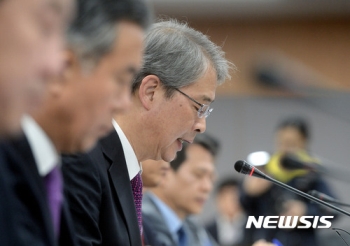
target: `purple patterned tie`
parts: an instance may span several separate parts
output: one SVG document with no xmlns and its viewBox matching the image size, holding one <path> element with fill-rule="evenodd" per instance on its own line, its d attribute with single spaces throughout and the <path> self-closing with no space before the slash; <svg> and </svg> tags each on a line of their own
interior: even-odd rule
<svg viewBox="0 0 350 246">
<path fill-rule="evenodd" d="M 56 167 L 48 174 L 44 177 L 49 205 L 50 210 L 52 218 L 54 231 L 56 236 L 59 237 L 61 212 L 63 199 L 63 187 L 62 176 L 61 171 L 60 171 L 58 166 L 54 166 Z"/>
<path fill-rule="evenodd" d="M 140 235 L 142 235 L 142 214 L 141 210 L 142 204 L 142 195 L 143 197 L 142 190 L 143 186 L 141 176 L 139 173 L 131 180 L 131 183 L 134 199 L 135 206 L 137 214 L 138 222 L 140 231 Z"/>
</svg>

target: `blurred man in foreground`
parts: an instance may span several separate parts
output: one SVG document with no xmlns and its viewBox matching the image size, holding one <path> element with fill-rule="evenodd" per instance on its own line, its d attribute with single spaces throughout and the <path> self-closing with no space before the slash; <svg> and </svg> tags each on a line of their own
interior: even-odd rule
<svg viewBox="0 0 350 246">
<path fill-rule="evenodd" d="M 130 245 L 137 246 L 141 245 L 142 225 L 141 203 L 142 197 L 141 162 L 149 159 L 169 161 L 174 159 L 177 151 L 181 150 L 183 142 L 192 142 L 197 133 L 205 132 L 206 125 L 206 117 L 211 113 L 210 104 L 214 99 L 217 85 L 223 83 L 228 76 L 230 64 L 223 56 L 223 52 L 203 34 L 175 21 L 165 21 L 152 25 L 145 39 L 145 47 L 144 63 L 133 84 L 132 91 L 132 105 L 129 111 L 114 116 L 113 123 L 115 130 L 106 137 L 100 140 L 96 148 L 91 151 L 88 156 L 82 155 L 65 160 L 63 167 L 71 208 L 81 245 Z"/>
<path fill-rule="evenodd" d="M 68 32 L 67 39 L 67 47 L 63 54 L 65 61 L 65 67 L 61 73 L 50 81 L 43 106 L 23 119 L 22 124 L 25 136 L 19 140 L 11 141 L 4 147 L 10 173 L 10 186 L 17 199 L 17 204 L 13 208 L 16 212 L 15 218 L 17 234 L 24 237 L 24 242 L 28 245 L 74 245 L 75 237 L 68 208 L 63 195 L 63 181 L 61 176 L 59 152 L 65 152 L 86 151 L 93 146 L 98 137 L 105 135 L 111 128 L 110 118 L 115 112 L 124 110 L 130 103 L 130 86 L 136 71 L 140 68 L 142 60 L 144 27 L 148 26 L 148 12 L 144 3 L 140 1 L 121 1 L 79 0 L 77 7 L 78 12 Z"/>
<path fill-rule="evenodd" d="M 20 119 L 23 113 L 36 107 L 41 103 L 44 90 L 49 79 L 58 74 L 61 70 L 63 66 L 62 50 L 64 43 L 64 34 L 73 13 L 74 0 L 2 0 L 0 3 L 0 106 L 1 110 L 0 119 L 0 138 L 5 135 L 11 135 L 20 131 Z"/>
<path fill-rule="evenodd" d="M 24 113 L 36 108 L 40 102 L 48 80 L 59 73 L 63 65 L 63 60 L 61 56 L 64 39 L 64 33 L 73 13 L 74 0 L 2 0 L 0 3 L 0 106 L 1 110 L 0 115 L 0 145 L 4 138 L 12 137 L 19 134 L 20 130 L 20 121 L 21 117 Z M 12 210 L 15 205 L 15 200 L 8 183 L 9 180 L 6 162 L 0 148 L 0 245 L 4 246 L 11 245 L 23 245 L 21 235 L 16 232 L 16 226 L 14 219 L 16 213 Z"/>
<path fill-rule="evenodd" d="M 213 186 L 215 171 L 214 163 L 218 148 L 218 144 L 216 140 L 207 135 L 203 134 L 196 137 L 192 145 L 184 145 L 183 149 L 179 152 L 175 160 L 170 163 L 171 169 L 158 187 L 150 189 L 150 192 L 145 195 L 143 202 L 143 215 L 144 221 L 152 225 L 152 230 L 158 241 L 166 245 L 182 246 L 189 245 L 217 245 L 206 232 L 205 230 L 194 223 L 188 216 L 200 213 L 202 210 L 205 202 L 208 198 Z"/>
</svg>

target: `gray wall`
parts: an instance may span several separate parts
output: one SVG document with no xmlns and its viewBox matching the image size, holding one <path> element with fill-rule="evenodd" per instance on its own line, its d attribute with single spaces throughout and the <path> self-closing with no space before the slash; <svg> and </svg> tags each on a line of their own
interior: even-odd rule
<svg viewBox="0 0 350 246">
<path fill-rule="evenodd" d="M 332 178 L 326 178 L 330 185 L 337 195 L 342 201 L 350 203 L 350 163 L 349 159 L 350 151 L 350 122 L 340 117 L 336 117 L 337 113 L 332 114 L 297 98 L 251 98 L 238 97 L 234 98 L 217 98 L 213 105 L 214 111 L 207 120 L 207 132 L 215 136 L 221 141 L 222 149 L 217 162 L 217 168 L 219 179 L 228 175 L 234 175 L 238 178 L 244 177 L 235 172 L 233 167 L 235 162 L 240 159 L 245 159 L 249 153 L 260 150 L 273 151 L 274 147 L 273 134 L 277 123 L 284 118 L 293 115 L 299 115 L 308 119 L 311 127 L 311 152 L 332 161 L 332 163 L 324 165 L 338 167 L 345 170 L 349 175 L 349 182 L 342 182 Z M 215 213 L 213 199 L 211 198 L 206 205 L 204 212 L 199 218 L 200 222 L 205 222 L 212 218 Z M 333 226 L 345 229 L 350 229 L 350 218 L 341 217 Z M 324 233 L 332 233 L 336 234 L 328 230 Z"/>
</svg>

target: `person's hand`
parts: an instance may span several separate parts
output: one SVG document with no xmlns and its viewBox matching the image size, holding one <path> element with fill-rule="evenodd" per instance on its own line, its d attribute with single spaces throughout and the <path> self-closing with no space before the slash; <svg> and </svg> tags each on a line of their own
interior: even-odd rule
<svg viewBox="0 0 350 246">
<path fill-rule="evenodd" d="M 251 246 L 276 246 L 276 245 L 270 242 L 267 242 L 263 239 L 257 241 Z"/>
<path fill-rule="evenodd" d="M 259 196 L 261 195 L 271 188 L 272 184 L 270 181 L 254 177 L 248 177 L 250 178 L 245 178 L 243 184 L 243 188 L 246 193 L 251 196 Z"/>
</svg>

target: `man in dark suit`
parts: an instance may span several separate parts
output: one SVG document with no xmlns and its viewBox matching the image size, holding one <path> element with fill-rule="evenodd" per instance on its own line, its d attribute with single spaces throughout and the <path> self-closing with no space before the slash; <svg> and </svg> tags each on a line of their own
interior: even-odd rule
<svg viewBox="0 0 350 246">
<path fill-rule="evenodd" d="M 25 241 L 23 235 L 17 231 L 18 227 L 14 218 L 20 216 L 18 209 L 14 209 L 18 204 L 10 182 L 12 176 L 7 161 L 6 154 L 2 148 L 5 139 L 17 137 L 20 131 L 20 121 L 22 114 L 36 108 L 43 95 L 44 89 L 49 78 L 58 74 L 63 64 L 63 60 L 61 56 L 64 32 L 73 12 L 73 0 L 20 0 L 16 1 L 0 1 L 0 106 L 1 110 L 0 117 L 0 236 L 0 245 L 4 246 L 11 245 L 31 245 Z"/>
<path fill-rule="evenodd" d="M 30 146 L 26 138 L 24 136 L 18 139 L 12 140 L 3 146 L 8 170 L 6 174 L 10 174 L 6 179 L 8 185 L 12 188 L 10 193 L 15 194 L 16 200 L 12 209 L 8 212 L 12 213 L 15 220 L 16 232 L 21 241 L 18 245 L 68 245 L 75 245 L 74 232 L 67 203 L 63 201 L 60 216 L 60 225 L 58 229 L 58 233 L 56 233 L 53 223 L 50 208 L 47 201 L 49 196 L 46 189 L 45 182 L 45 178 L 40 176 L 37 165 Z"/>
<path fill-rule="evenodd" d="M 139 10 L 146 10 L 144 3 L 137 1 L 121 1 L 79 0 L 77 5 L 78 13 L 68 32 L 67 41 L 67 48 L 64 55 L 66 64 L 62 73 L 51 81 L 48 87 L 44 105 L 32 114 L 24 117 L 22 121 L 22 126 L 25 136 L 18 140 L 10 141 L 3 147 L 10 175 L 8 180 L 17 201 L 14 208 L 16 212 L 15 221 L 18 232 L 23 236 L 25 245 L 62 245 L 67 246 L 75 244 L 74 232 L 66 202 L 63 196 L 63 183 L 60 167 L 60 152 L 67 152 L 86 151 L 94 145 L 98 137 L 106 134 L 111 127 L 110 118 L 115 111 L 121 110 L 130 103 L 129 86 L 135 73 L 140 66 L 142 58 L 143 42 L 143 33 L 148 21 L 148 15 L 139 17 Z"/>
<path fill-rule="evenodd" d="M 227 76 L 230 64 L 224 59 L 223 52 L 204 35 L 190 28 L 185 24 L 180 24 L 175 21 L 165 21 L 152 25 L 145 38 L 146 45 L 144 59 L 144 63 L 133 84 L 132 91 L 132 104 L 129 111 L 113 116 L 114 130 L 106 137 L 100 140 L 96 148 L 91 151 L 87 156 L 77 156 L 64 160 L 63 170 L 69 202 L 76 226 L 81 245 L 130 245 L 137 246 L 141 245 L 142 223 L 141 207 L 142 189 L 142 182 L 140 177 L 141 167 L 141 162 L 148 159 L 171 161 L 182 147 L 183 142 L 192 142 L 197 133 L 205 132 L 205 120 L 211 111 L 209 105 L 214 99 L 217 85 L 223 83 Z"/>
<path fill-rule="evenodd" d="M 212 189 L 215 172 L 215 159 L 218 149 L 218 142 L 209 135 L 203 134 L 195 138 L 193 144 L 185 146 L 178 154 L 175 160 L 170 163 L 171 168 L 158 187 L 152 188 L 145 195 L 143 202 L 143 217 L 145 222 L 152 225 L 152 229 L 158 241 L 167 246 L 189 246 L 193 245 L 200 246 L 217 245 L 215 241 L 209 236 L 205 229 L 194 222 L 190 215 L 197 214 L 201 212 L 206 201 Z"/>
</svg>

